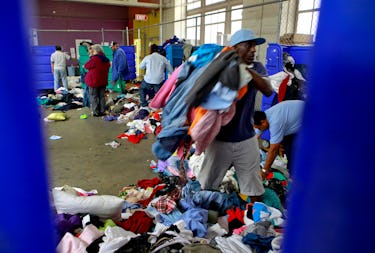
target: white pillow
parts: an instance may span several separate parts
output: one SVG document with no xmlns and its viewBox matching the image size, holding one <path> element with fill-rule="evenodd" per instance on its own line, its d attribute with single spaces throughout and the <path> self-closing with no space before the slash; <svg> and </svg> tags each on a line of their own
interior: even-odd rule
<svg viewBox="0 0 375 253">
<path fill-rule="evenodd" d="M 87 213 L 98 216 L 103 219 L 111 219 L 115 221 L 120 220 L 123 206 L 124 200 L 119 197 L 110 195 L 77 196 L 71 193 L 59 190 L 54 187 L 53 192 L 53 197 L 54 205 L 56 209 L 57 213 L 78 214 L 83 214 Z"/>
</svg>

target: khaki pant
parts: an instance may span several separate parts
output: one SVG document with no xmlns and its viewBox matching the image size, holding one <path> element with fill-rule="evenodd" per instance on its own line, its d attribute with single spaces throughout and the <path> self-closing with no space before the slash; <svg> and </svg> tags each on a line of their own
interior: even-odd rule
<svg viewBox="0 0 375 253">
<path fill-rule="evenodd" d="M 215 140 L 205 149 L 205 157 L 200 171 L 198 174 L 198 179 L 203 189 L 210 190 L 218 190 L 221 183 L 228 169 L 234 166 L 238 180 L 240 191 L 240 193 L 250 196 L 260 196 L 265 192 L 262 182 L 260 170 L 260 155 L 257 138 L 255 136 L 251 138 L 240 142 L 224 142 Z"/>
</svg>

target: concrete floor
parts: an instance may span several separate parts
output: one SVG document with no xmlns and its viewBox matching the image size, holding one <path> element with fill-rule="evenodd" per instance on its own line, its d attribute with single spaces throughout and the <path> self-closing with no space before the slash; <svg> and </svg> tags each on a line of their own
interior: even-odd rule
<svg viewBox="0 0 375 253">
<path fill-rule="evenodd" d="M 81 188 L 87 190 L 97 189 L 99 194 L 117 195 L 122 188 L 131 184 L 136 184 L 138 180 L 152 178 L 157 176 L 149 167 L 151 160 L 157 161 L 156 157 L 152 154 L 151 146 L 157 138 L 152 134 L 148 134 L 146 139 L 141 140 L 139 144 L 134 144 L 125 139 L 122 140 L 115 138 L 127 129 L 126 124 L 119 124 L 115 121 L 108 122 L 103 119 L 90 116 L 90 111 L 87 107 L 80 109 L 67 110 L 66 115 L 70 118 L 65 121 L 59 121 L 44 123 L 44 129 L 48 167 L 50 175 L 50 187 L 68 185 Z M 115 140 L 122 144 L 117 148 L 113 148 L 104 144 Z M 53 112 L 42 108 L 42 118 Z M 63 137 L 58 140 L 50 140 L 49 136 L 56 135 Z M 80 115 L 84 113 L 88 115 L 88 119 L 80 119 Z"/>
</svg>

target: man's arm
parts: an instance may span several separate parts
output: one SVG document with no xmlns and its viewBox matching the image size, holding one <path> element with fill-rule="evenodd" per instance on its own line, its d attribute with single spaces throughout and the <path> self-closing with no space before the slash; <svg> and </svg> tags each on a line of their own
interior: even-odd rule
<svg viewBox="0 0 375 253">
<path fill-rule="evenodd" d="M 262 170 L 262 175 L 265 175 L 263 176 L 264 178 L 266 174 L 270 172 L 271 167 L 278 153 L 280 145 L 280 143 L 275 143 L 277 144 L 270 144 L 270 147 L 268 151 L 266 160 Z"/>
<path fill-rule="evenodd" d="M 170 63 L 167 58 L 164 57 L 165 62 L 167 71 L 168 73 L 172 73 L 173 71 L 172 65 Z"/>
<path fill-rule="evenodd" d="M 246 68 L 252 76 L 255 84 L 256 88 L 268 97 L 269 96 L 274 92 L 271 85 L 269 81 L 259 75 L 257 72 L 250 68 Z"/>
<path fill-rule="evenodd" d="M 140 69 L 146 69 L 147 59 L 147 55 L 141 62 L 139 66 Z"/>
</svg>

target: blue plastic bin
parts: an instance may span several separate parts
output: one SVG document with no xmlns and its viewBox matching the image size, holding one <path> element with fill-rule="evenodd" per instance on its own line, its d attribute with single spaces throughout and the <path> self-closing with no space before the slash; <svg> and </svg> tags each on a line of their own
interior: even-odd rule
<svg viewBox="0 0 375 253">
<path fill-rule="evenodd" d="M 302 45 L 300 46 L 289 46 L 281 45 L 277 43 L 269 43 L 266 53 L 266 68 L 269 75 L 275 74 L 283 70 L 283 53 L 286 52 L 290 54 L 294 59 L 296 64 L 303 64 L 308 66 L 310 65 L 313 48 L 313 46 Z"/>
<path fill-rule="evenodd" d="M 314 46 L 285 46 L 284 48 L 284 52 L 286 52 L 290 54 L 294 59 L 295 60 L 295 64 L 301 64 L 310 65 L 313 47 Z"/>
<path fill-rule="evenodd" d="M 168 59 L 172 66 L 172 68 L 175 68 L 182 64 L 183 52 L 183 45 L 181 44 L 171 44 L 166 47 L 166 58 Z"/>
</svg>

